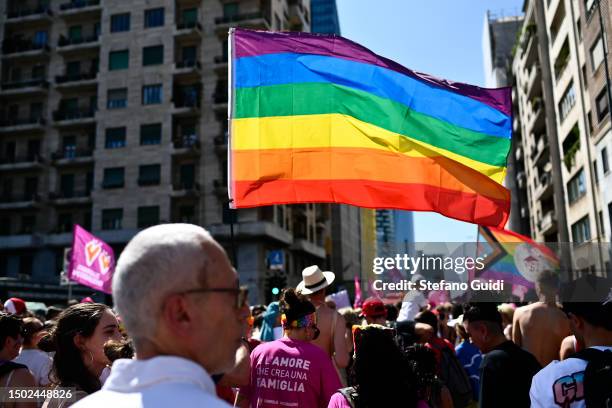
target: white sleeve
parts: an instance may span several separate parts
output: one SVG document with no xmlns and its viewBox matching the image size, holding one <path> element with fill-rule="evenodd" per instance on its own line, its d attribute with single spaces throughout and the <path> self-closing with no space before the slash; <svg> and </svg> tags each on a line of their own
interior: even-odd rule
<svg viewBox="0 0 612 408">
<path fill-rule="evenodd" d="M 533 376 L 529 394 L 531 403 L 531 408 L 545 408 L 546 406 L 544 402 L 546 399 L 544 395 L 540 392 L 540 388 L 538 385 L 538 380 L 542 377 L 541 372 Z"/>
</svg>

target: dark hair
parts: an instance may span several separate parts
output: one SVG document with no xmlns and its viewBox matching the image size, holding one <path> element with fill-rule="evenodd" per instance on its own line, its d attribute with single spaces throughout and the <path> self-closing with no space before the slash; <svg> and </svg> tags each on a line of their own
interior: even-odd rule
<svg viewBox="0 0 612 408">
<path fill-rule="evenodd" d="M 23 328 L 22 332 L 23 336 L 23 344 L 27 346 L 32 346 L 33 338 L 36 333 L 40 332 L 44 328 L 44 324 L 37 318 L 33 317 L 28 317 L 23 319 Z"/>
<path fill-rule="evenodd" d="M 62 309 L 54 306 L 50 306 L 49 308 L 48 306 L 46 313 L 46 317 L 45 315 L 46 320 L 53 320 L 61 313 Z"/>
<path fill-rule="evenodd" d="M 441 386 L 437 375 L 437 364 L 434 352 L 422 344 L 416 344 L 405 349 L 405 353 L 410 369 L 413 374 L 417 391 L 418 398 L 428 401 L 440 399 Z"/>
<path fill-rule="evenodd" d="M 22 319 L 14 315 L 3 312 L 0 312 L 0 350 L 3 349 L 7 338 L 9 337 L 16 338 L 22 333 L 22 329 L 23 325 Z"/>
<path fill-rule="evenodd" d="M 100 380 L 88 370 L 83 361 L 81 352 L 74 342 L 74 337 L 79 334 L 87 338 L 92 336 L 104 312 L 109 309 L 107 305 L 96 303 L 82 303 L 71 306 L 63 311 L 58 317 L 56 326 L 53 330 L 52 336 L 55 350 L 52 369 L 51 378 L 55 384 L 64 387 L 78 387 L 89 394 L 101 389 Z"/>
<path fill-rule="evenodd" d="M 104 352 L 109 361 L 113 362 L 118 359 L 123 358 L 128 359 L 132 359 L 134 355 L 134 348 L 131 340 L 127 339 L 123 339 L 118 341 L 112 340 L 107 341 L 104 345 Z"/>
<path fill-rule="evenodd" d="M 465 307 L 463 321 L 474 322 L 481 321 L 487 323 L 493 323 L 486 325 L 491 329 L 502 331 L 502 318 L 495 303 L 485 302 L 480 303 L 471 303 Z"/>
<path fill-rule="evenodd" d="M 308 299 L 305 295 L 297 292 L 292 288 L 283 290 L 280 301 L 280 312 L 286 316 L 288 322 L 294 321 L 304 316 L 314 313 L 316 310 L 312 303 Z"/>
<path fill-rule="evenodd" d="M 434 313 L 428 310 L 427 310 L 420 312 L 416 315 L 414 320 L 417 322 L 424 323 L 430 325 L 434 330 L 434 336 L 438 335 L 437 334 L 438 328 L 438 319 Z"/>
<path fill-rule="evenodd" d="M 582 318 L 590 324 L 594 326 L 604 328 L 605 330 L 612 331 L 612 301 L 608 301 L 602 304 L 598 302 L 563 302 L 563 311 L 567 314 L 571 313 Z"/>
<path fill-rule="evenodd" d="M 415 406 L 417 399 L 415 381 L 409 368 L 407 360 L 395 342 L 392 331 L 377 325 L 370 325 L 356 332 L 356 347 L 354 363 L 351 370 L 351 380 L 357 392 L 358 396 L 355 407 L 361 408 L 398 406 L 398 397 L 397 393 L 401 393 L 402 406 Z"/>
</svg>

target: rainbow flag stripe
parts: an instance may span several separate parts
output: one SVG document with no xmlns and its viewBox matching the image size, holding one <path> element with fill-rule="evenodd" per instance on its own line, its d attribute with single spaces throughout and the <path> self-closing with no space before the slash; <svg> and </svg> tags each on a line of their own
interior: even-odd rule
<svg viewBox="0 0 612 408">
<path fill-rule="evenodd" d="M 231 54 L 230 77 L 231 91 L 230 104 L 229 195 L 235 208 L 280 204 L 315 202 L 343 203 L 372 208 L 391 208 L 438 212 L 449 217 L 484 225 L 504 225 L 509 214 L 510 194 L 501 184 L 506 173 L 506 160 L 511 144 L 511 113 L 510 88 L 486 89 L 439 79 L 412 71 L 344 38 L 304 33 L 278 33 L 233 29 L 230 33 Z"/>
</svg>

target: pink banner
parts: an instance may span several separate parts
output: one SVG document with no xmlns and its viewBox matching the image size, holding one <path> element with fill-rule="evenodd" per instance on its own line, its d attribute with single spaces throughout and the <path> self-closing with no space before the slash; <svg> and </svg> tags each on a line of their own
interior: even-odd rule
<svg viewBox="0 0 612 408">
<path fill-rule="evenodd" d="M 71 259 L 67 277 L 69 279 L 94 289 L 100 291 L 110 294 L 111 290 L 112 277 L 115 266 L 115 258 L 113 250 L 110 246 L 87 231 L 78 225 L 74 225 Z"/>
</svg>

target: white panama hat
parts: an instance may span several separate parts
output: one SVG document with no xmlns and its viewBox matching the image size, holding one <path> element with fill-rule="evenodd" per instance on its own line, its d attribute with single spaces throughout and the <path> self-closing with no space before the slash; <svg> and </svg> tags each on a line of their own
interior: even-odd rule
<svg viewBox="0 0 612 408">
<path fill-rule="evenodd" d="M 302 272 L 303 279 L 297 286 L 296 290 L 301 293 L 306 295 L 314 293 L 330 285 L 335 279 L 335 274 L 330 271 L 322 271 L 317 265 L 313 265 L 305 268 Z"/>
</svg>

